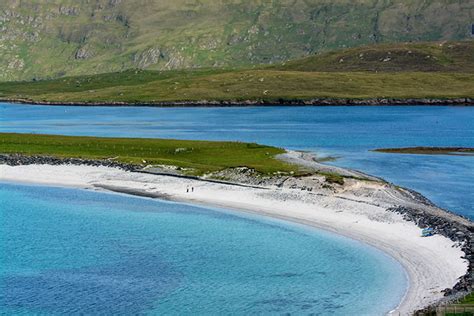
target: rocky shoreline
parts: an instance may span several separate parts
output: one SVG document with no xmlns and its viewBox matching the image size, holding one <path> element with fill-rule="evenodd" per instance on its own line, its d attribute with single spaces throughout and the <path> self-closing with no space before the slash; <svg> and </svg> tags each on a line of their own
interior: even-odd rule
<svg viewBox="0 0 474 316">
<path fill-rule="evenodd" d="M 18 154 L 0 154 L 0 164 L 5 164 L 11 166 L 29 165 L 36 164 L 61 165 L 65 165 L 69 164 L 74 165 L 99 166 L 118 168 L 122 170 L 131 172 L 136 171 L 142 168 L 142 166 L 122 163 L 111 160 L 96 160 L 76 158 L 62 158 L 47 156 L 29 156 Z"/>
<path fill-rule="evenodd" d="M 62 106 L 60 105 L 75 106 L 138 106 L 161 107 L 231 107 L 258 106 L 345 106 L 349 105 L 360 106 L 399 105 L 404 105 L 408 106 L 412 105 L 461 106 L 474 106 L 474 98 L 465 97 L 467 98 L 369 98 L 365 99 L 341 98 L 323 98 L 301 99 L 280 99 L 238 100 L 216 100 L 176 101 L 131 102 L 121 101 L 108 101 L 104 102 L 88 101 L 55 101 L 22 99 L 0 99 L 0 102 L 5 102 L 21 104 L 43 105 Z"/>
<path fill-rule="evenodd" d="M 423 210 L 402 206 L 396 206 L 387 210 L 403 215 L 405 220 L 415 222 L 421 228 L 426 228 L 430 227 L 434 229 L 435 233 L 446 237 L 460 245 L 462 250 L 465 254 L 464 258 L 468 260 L 469 263 L 467 272 L 452 289 L 447 288 L 443 291 L 446 299 L 434 306 L 428 307 L 423 311 L 431 311 L 432 308 L 442 304 L 452 302 L 463 297 L 472 291 L 474 287 L 474 227 L 471 225 L 466 225 L 457 221 L 451 220 L 445 217 L 437 216 Z M 420 195 L 425 201 L 427 199 Z M 450 214 L 449 210 L 444 212 Z"/>
<path fill-rule="evenodd" d="M 402 188 L 401 192 L 405 195 L 407 200 L 411 200 L 415 202 L 410 205 L 399 205 L 387 209 L 388 211 L 401 214 L 405 220 L 413 222 L 420 228 L 425 228 L 429 227 L 433 228 L 436 234 L 439 234 L 453 241 L 460 246 L 464 254 L 464 258 L 468 261 L 468 269 L 466 274 L 460 278 L 458 283 L 452 288 L 448 288 L 443 291 L 445 298 L 434 305 L 423 310 L 424 312 L 433 310 L 436 306 L 454 301 L 471 292 L 474 286 L 474 224 L 468 219 L 448 211 L 437 208 L 430 201 L 420 194 L 414 191 Z M 67 164 L 76 165 L 99 166 L 118 168 L 130 172 L 140 172 L 144 166 L 120 163 L 112 160 L 95 160 L 75 158 L 62 158 L 43 156 L 28 156 L 17 154 L 0 154 L 0 164 L 5 164 L 11 166 L 38 164 L 57 165 L 63 165 Z M 433 257 L 433 262 L 437 259 Z"/>
</svg>

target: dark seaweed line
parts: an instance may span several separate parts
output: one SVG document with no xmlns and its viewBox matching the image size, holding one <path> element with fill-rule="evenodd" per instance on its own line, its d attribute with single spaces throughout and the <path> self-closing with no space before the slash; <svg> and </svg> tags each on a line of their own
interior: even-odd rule
<svg viewBox="0 0 474 316">
<path fill-rule="evenodd" d="M 160 107 L 234 107 L 257 106 L 335 106 L 358 105 L 370 106 L 387 105 L 402 105 L 411 106 L 415 105 L 460 106 L 474 106 L 474 98 L 371 98 L 367 99 L 345 98 L 324 98 L 302 99 L 271 99 L 267 100 L 263 99 L 259 100 L 208 100 L 186 101 L 167 101 L 145 102 L 107 101 L 96 102 L 94 101 L 54 101 L 23 99 L 0 99 L 0 102 L 4 102 L 20 104 L 64 106 L 137 106 Z"/>
</svg>

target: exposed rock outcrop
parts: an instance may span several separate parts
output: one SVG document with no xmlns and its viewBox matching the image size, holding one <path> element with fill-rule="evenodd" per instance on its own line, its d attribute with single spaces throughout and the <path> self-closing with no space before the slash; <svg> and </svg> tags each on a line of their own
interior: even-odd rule
<svg viewBox="0 0 474 316">
<path fill-rule="evenodd" d="M 90 47 L 88 46 L 83 46 L 79 48 L 78 49 L 75 54 L 75 59 L 83 60 L 88 59 L 94 56 L 94 54 Z"/>
<path fill-rule="evenodd" d="M 149 66 L 157 64 L 160 60 L 164 60 L 165 59 L 165 55 L 163 51 L 159 48 L 157 47 L 151 47 L 141 52 L 135 53 L 133 56 L 133 63 L 139 68 L 144 69 L 149 67 Z"/>
</svg>

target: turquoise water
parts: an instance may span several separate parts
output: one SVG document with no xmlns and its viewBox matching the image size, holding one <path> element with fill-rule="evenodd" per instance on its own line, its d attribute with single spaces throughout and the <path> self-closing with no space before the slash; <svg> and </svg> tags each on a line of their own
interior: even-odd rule
<svg viewBox="0 0 474 316">
<path fill-rule="evenodd" d="M 0 314 L 84 314 L 88 315 L 179 314 L 261 314 L 382 315 L 397 305 L 406 286 L 404 273 L 399 264 L 379 251 L 351 240 L 323 232 L 274 220 L 220 210 L 213 210 L 186 205 L 82 190 L 0 183 Z"/>
<path fill-rule="evenodd" d="M 382 154 L 370 152 L 371 149 L 386 147 L 427 146 L 474 146 L 474 107 L 401 106 L 347 107 L 259 107 L 237 108 L 164 108 L 102 107 L 58 107 L 0 104 L 0 131 L 47 133 L 75 135 L 119 136 L 130 137 L 156 137 L 190 139 L 229 140 L 251 141 L 293 149 L 313 151 L 324 155 L 339 156 L 334 164 L 357 169 L 384 178 L 397 184 L 417 190 L 442 207 L 474 219 L 474 157 Z"/>
</svg>

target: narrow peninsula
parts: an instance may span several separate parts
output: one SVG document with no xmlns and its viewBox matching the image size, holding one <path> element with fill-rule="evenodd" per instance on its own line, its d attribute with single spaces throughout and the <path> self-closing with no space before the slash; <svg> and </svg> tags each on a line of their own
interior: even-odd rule
<svg viewBox="0 0 474 316">
<path fill-rule="evenodd" d="M 406 294 L 393 314 L 406 314 L 466 295 L 472 284 L 471 274 L 473 261 L 471 234 L 473 223 L 467 219 L 438 208 L 418 193 L 395 186 L 380 179 L 355 171 L 321 164 L 311 154 L 251 143 L 194 141 L 154 139 L 107 138 L 1 133 L 0 138 L 0 180 L 110 191 L 181 202 L 221 207 L 273 217 L 315 227 L 358 240 L 380 249 L 400 262 L 407 272 L 409 284 Z M 421 229 L 430 227 L 436 233 L 430 237 L 421 237 Z"/>
</svg>

